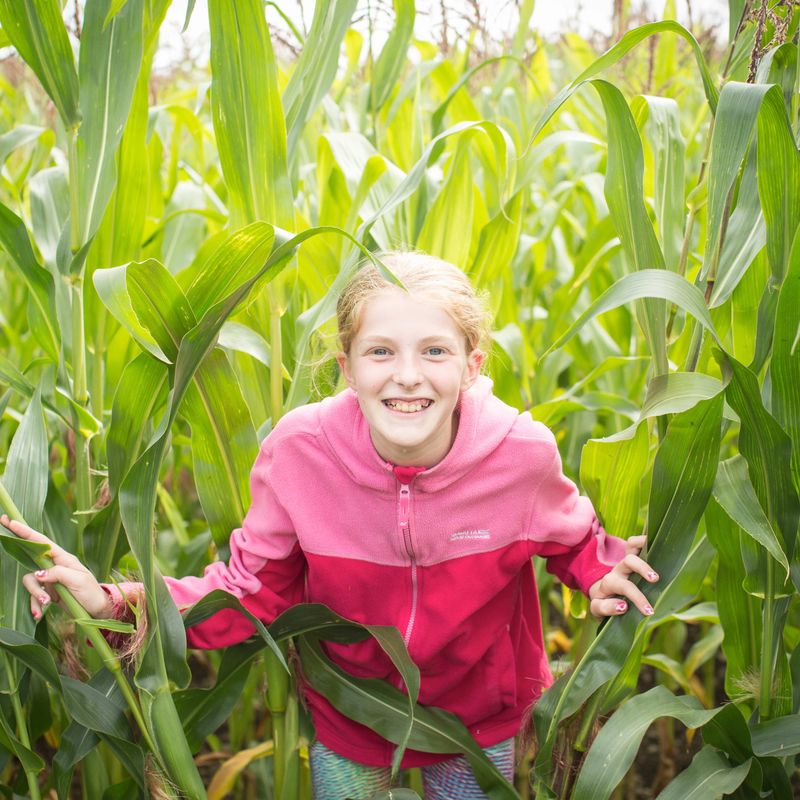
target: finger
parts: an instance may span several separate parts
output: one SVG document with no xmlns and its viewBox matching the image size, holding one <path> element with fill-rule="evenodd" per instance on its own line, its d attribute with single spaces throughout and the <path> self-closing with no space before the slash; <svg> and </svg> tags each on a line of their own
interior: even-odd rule
<svg viewBox="0 0 800 800">
<path fill-rule="evenodd" d="M 31 528 L 25 524 L 17 520 L 10 520 L 7 515 L 3 514 L 0 518 L 0 523 L 17 536 L 24 539 L 46 543 L 52 545 L 52 541 L 43 534 Z"/>
<path fill-rule="evenodd" d="M 616 566 L 621 568 L 617 571 L 623 574 L 631 574 L 635 573 L 640 575 L 652 583 L 658 581 L 659 577 L 649 564 L 637 555 L 630 553 Z"/>
<path fill-rule="evenodd" d="M 51 543 L 50 556 L 55 563 L 73 570 L 84 572 L 90 572 L 78 558 L 55 543 Z"/>
<path fill-rule="evenodd" d="M 626 540 L 626 552 L 637 554 L 644 548 L 647 542 L 647 538 L 646 535 L 636 535 L 638 536 L 633 536 Z"/>
<path fill-rule="evenodd" d="M 618 594 L 627 599 L 645 616 L 652 616 L 654 611 L 650 603 L 644 594 L 630 581 L 624 581 L 617 591 Z"/>
<path fill-rule="evenodd" d="M 618 616 L 625 613 L 628 609 L 628 603 L 624 600 L 618 597 L 610 597 L 592 600 L 590 604 L 590 613 L 597 617 L 601 617 Z"/>
<path fill-rule="evenodd" d="M 79 585 L 81 576 L 77 574 L 73 568 L 63 564 L 57 564 L 49 568 L 37 571 L 34 575 L 37 580 L 46 588 L 52 588 L 55 595 L 55 585 L 60 584 L 72 590 Z"/>
<path fill-rule="evenodd" d="M 23 586 L 31 594 L 30 604 L 32 616 L 38 621 L 42 615 L 44 610 L 51 601 L 50 595 L 40 583 L 33 573 L 29 573 L 22 577 Z"/>
</svg>

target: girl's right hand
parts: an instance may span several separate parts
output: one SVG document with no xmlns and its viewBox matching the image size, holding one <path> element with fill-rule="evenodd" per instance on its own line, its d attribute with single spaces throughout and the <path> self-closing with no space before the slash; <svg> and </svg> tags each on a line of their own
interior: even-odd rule
<svg viewBox="0 0 800 800">
<path fill-rule="evenodd" d="M 59 602 L 55 584 L 60 584 L 67 588 L 90 615 L 95 618 L 109 618 L 113 615 L 114 605 L 110 596 L 100 585 L 92 573 L 73 555 L 69 553 L 41 533 L 18 521 L 10 520 L 4 513 L 0 519 L 0 523 L 18 537 L 26 540 L 44 543 L 50 547 L 50 556 L 55 564 L 48 569 L 26 574 L 21 581 L 31 595 L 31 612 L 35 620 L 40 619 L 44 607 L 53 601 Z"/>
</svg>

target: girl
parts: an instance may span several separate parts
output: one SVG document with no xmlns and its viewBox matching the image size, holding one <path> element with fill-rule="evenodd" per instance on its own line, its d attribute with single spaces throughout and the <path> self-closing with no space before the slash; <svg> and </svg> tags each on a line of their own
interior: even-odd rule
<svg viewBox="0 0 800 800">
<path fill-rule="evenodd" d="M 491 380 L 480 375 L 488 331 L 487 316 L 464 274 L 451 264 L 419 253 L 392 253 L 381 256 L 406 289 L 388 283 L 372 265 L 362 268 L 343 291 L 337 310 L 341 350 L 337 359 L 348 388 L 337 395 L 287 413 L 264 442 L 251 474 L 252 504 L 241 528 L 231 534 L 229 563 L 212 563 L 201 578 L 165 579 L 175 602 L 184 608 L 218 587 L 236 595 L 251 612 L 267 623 L 291 605 L 305 600 L 326 604 L 340 614 L 363 623 L 397 626 L 421 674 L 420 702 L 453 711 L 509 779 L 513 778 L 514 738 L 525 712 L 550 681 L 531 555 L 547 557 L 547 568 L 570 586 L 588 594 L 593 615 L 624 614 L 630 601 L 645 616 L 654 613 L 645 597 L 628 578 L 634 572 L 653 582 L 658 577 L 637 554 L 644 544 L 642 535 L 623 542 L 604 533 L 589 502 L 563 474 L 554 438 L 548 428 L 493 397 Z M 340 715 L 321 695 L 305 688 L 318 739 L 310 749 L 314 796 L 320 799 L 365 798 L 388 785 L 393 746 L 372 731 Z M 60 582 L 97 618 L 115 617 L 126 606 L 119 588 L 99 584 L 76 558 L 53 545 L 54 568 L 25 576 L 33 616 L 38 619 L 55 583 Z M 421 766 L 427 798 L 484 798 L 464 758 L 407 751 L 403 766 Z M 328 644 L 329 656 L 352 674 L 397 681 L 397 672 L 373 640 L 353 644 Z M 252 624 L 236 611 L 224 610 L 187 632 L 191 647 L 217 648 L 238 643 L 253 633 Z M 2 523 L 24 538 L 47 541 L 42 535 L 4 517 Z M 136 599 L 137 584 L 121 584 L 122 592 Z"/>
</svg>

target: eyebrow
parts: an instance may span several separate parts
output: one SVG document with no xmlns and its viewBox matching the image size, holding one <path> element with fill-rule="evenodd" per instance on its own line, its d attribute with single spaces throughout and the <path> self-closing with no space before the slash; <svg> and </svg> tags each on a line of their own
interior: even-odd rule
<svg viewBox="0 0 800 800">
<path fill-rule="evenodd" d="M 423 345 L 433 342 L 444 342 L 455 346 L 458 342 L 452 337 L 443 333 L 442 335 L 435 335 L 426 337 L 419 341 Z M 377 335 L 374 335 L 363 338 L 362 344 L 390 344 L 394 343 L 393 338 Z"/>
</svg>

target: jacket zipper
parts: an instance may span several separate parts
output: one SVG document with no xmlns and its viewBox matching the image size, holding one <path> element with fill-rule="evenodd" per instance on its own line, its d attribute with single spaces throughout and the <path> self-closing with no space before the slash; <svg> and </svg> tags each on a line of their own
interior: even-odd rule
<svg viewBox="0 0 800 800">
<path fill-rule="evenodd" d="M 410 530 L 410 484 L 400 484 L 398 520 L 406 552 L 410 560 L 411 566 L 412 598 L 410 614 L 406 630 L 403 638 L 406 646 L 408 648 L 416 617 L 418 590 L 417 567 Z"/>
</svg>

